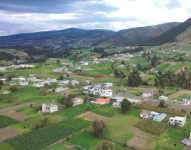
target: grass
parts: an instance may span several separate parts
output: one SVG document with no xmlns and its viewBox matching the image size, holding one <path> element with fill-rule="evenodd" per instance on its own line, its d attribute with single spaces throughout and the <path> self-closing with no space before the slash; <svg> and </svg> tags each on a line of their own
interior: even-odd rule
<svg viewBox="0 0 191 150">
<path fill-rule="evenodd" d="M 188 138 L 190 134 L 190 132 L 188 131 L 186 131 L 180 128 L 170 127 L 165 135 L 161 138 L 160 139 L 158 142 L 158 143 L 153 150 L 182 150 L 186 147 L 180 142 L 185 138 Z M 174 146 L 174 144 L 177 144 L 177 146 Z"/>
<path fill-rule="evenodd" d="M 120 113 L 119 114 L 115 114 L 114 117 L 112 117 L 106 120 L 106 122 L 108 125 L 109 130 L 107 134 L 106 135 L 107 137 L 115 139 L 119 141 L 125 142 L 133 137 L 134 133 L 128 130 L 132 127 L 137 123 L 140 121 L 139 114 L 141 110 L 136 108 L 132 108 L 128 113 L 129 114 L 124 115 Z"/>
<path fill-rule="evenodd" d="M 16 120 L 13 119 L 3 115 L 0 115 L 0 126 L 5 124 L 8 125 L 13 124 Z"/>
<path fill-rule="evenodd" d="M 77 150 L 71 146 L 65 145 L 61 143 L 57 143 L 59 144 L 56 144 L 52 146 L 44 148 L 43 150 Z"/>
<path fill-rule="evenodd" d="M 92 110 L 93 113 L 97 114 L 102 116 L 109 117 L 112 115 L 113 115 L 121 110 L 119 108 L 115 108 L 107 105 L 105 106 L 103 106 L 99 108 L 95 109 Z"/>
<path fill-rule="evenodd" d="M 90 133 L 86 132 L 81 132 L 71 138 L 70 141 L 72 143 L 75 145 L 79 145 L 88 150 L 95 150 L 95 146 L 96 147 L 101 144 L 104 140 L 105 139 L 101 139 L 97 138 Z"/>
<path fill-rule="evenodd" d="M 183 94 L 177 98 L 184 99 L 191 99 L 191 95 L 189 94 Z"/>
<path fill-rule="evenodd" d="M 14 148 L 15 147 L 10 144 L 6 142 L 2 142 L 1 144 L 0 142 L 0 150 L 17 150 Z"/>
<path fill-rule="evenodd" d="M 37 109 L 34 108 L 34 105 L 33 107 L 23 108 L 16 110 L 17 112 L 21 112 L 29 116 L 34 117 L 38 116 L 41 114 L 37 113 Z"/>
</svg>

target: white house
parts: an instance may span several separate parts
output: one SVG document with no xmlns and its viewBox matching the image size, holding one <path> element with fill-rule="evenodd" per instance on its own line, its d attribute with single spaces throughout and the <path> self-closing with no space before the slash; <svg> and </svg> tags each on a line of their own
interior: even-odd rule
<svg viewBox="0 0 191 150">
<path fill-rule="evenodd" d="M 68 80 L 61 80 L 63 81 L 58 81 L 58 85 L 67 85 L 71 82 Z"/>
<path fill-rule="evenodd" d="M 107 87 L 112 87 L 113 85 L 113 83 L 104 83 L 104 86 Z"/>
<path fill-rule="evenodd" d="M 143 98 L 148 97 L 152 97 L 153 96 L 153 92 L 146 92 L 148 93 L 144 93 L 141 95 Z"/>
<path fill-rule="evenodd" d="M 170 117 L 169 119 L 169 123 L 170 125 L 174 125 L 177 124 L 177 125 L 182 127 L 182 125 L 183 127 L 186 122 L 186 115 L 185 117 L 181 117 L 175 116 L 177 117 Z"/>
<path fill-rule="evenodd" d="M 20 82 L 20 85 L 23 86 L 27 86 L 28 84 L 28 82 Z"/>
<path fill-rule="evenodd" d="M 44 80 L 38 79 L 35 77 L 31 77 L 26 79 L 29 81 L 34 82 L 39 82 Z"/>
<path fill-rule="evenodd" d="M 8 70 L 7 69 L 3 67 L 0 67 L 0 72 L 4 72 Z"/>
<path fill-rule="evenodd" d="M 55 90 L 56 94 L 57 92 L 61 92 L 69 89 L 69 88 L 58 87 L 60 88 L 56 88 Z"/>
<path fill-rule="evenodd" d="M 190 137 L 188 138 L 184 138 L 181 142 L 186 145 L 186 146 L 191 147 L 191 134 L 190 132 Z"/>
<path fill-rule="evenodd" d="M 159 96 L 159 99 L 162 100 L 168 100 L 168 97 L 167 97 L 163 95 Z"/>
<path fill-rule="evenodd" d="M 43 81 L 46 83 L 54 83 L 58 82 L 57 79 L 48 78 Z"/>
<path fill-rule="evenodd" d="M 63 72 L 64 70 L 64 68 L 56 68 L 58 69 L 53 69 L 53 72 Z"/>
<path fill-rule="evenodd" d="M 189 99 L 183 99 L 183 104 L 185 105 L 189 105 L 191 102 L 191 100 Z"/>
<path fill-rule="evenodd" d="M 92 86 L 90 85 L 89 86 L 85 86 L 82 88 L 86 90 L 92 88 Z"/>
<path fill-rule="evenodd" d="M 25 81 L 26 79 L 27 78 L 21 76 L 18 78 L 12 78 L 12 80 Z"/>
<path fill-rule="evenodd" d="M 72 80 L 69 82 L 73 85 L 80 84 L 80 82 L 76 80 Z"/>
<path fill-rule="evenodd" d="M 39 83 L 35 83 L 31 86 L 38 87 L 44 87 L 45 82 L 37 82 Z"/>
<path fill-rule="evenodd" d="M 46 112 L 51 113 L 58 111 L 58 106 L 53 104 L 42 104 L 42 112 Z"/>
<path fill-rule="evenodd" d="M 112 96 L 112 90 L 108 89 L 102 89 L 98 86 L 96 86 L 93 88 L 88 90 L 88 93 L 91 94 L 95 95 L 98 94 L 101 96 L 105 97 L 109 97 Z"/>
<path fill-rule="evenodd" d="M 87 62 L 85 62 L 81 64 L 82 66 L 89 65 L 89 63 Z"/>
</svg>

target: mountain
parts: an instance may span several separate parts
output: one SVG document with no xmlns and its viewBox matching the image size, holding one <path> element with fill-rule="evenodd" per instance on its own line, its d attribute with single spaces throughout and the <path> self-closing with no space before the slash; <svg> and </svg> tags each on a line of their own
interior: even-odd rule
<svg viewBox="0 0 191 150">
<path fill-rule="evenodd" d="M 4 36 L 0 37 L 0 48 L 20 48 L 27 49 L 32 48 L 39 49 L 56 50 L 54 49 L 61 50 L 67 48 L 74 48 L 87 47 L 106 39 L 111 38 L 115 33 L 114 31 L 95 29 L 97 30 L 88 30 L 76 28 L 70 28 L 68 29 L 56 31 L 48 31 L 32 33 L 16 34 L 17 35 Z"/>
<path fill-rule="evenodd" d="M 190 35 L 191 37 L 191 18 L 188 19 L 182 23 L 181 23 L 177 26 L 169 30 L 163 34 L 155 38 L 149 40 L 142 43 L 141 44 L 141 45 L 146 46 L 152 46 L 161 45 L 167 43 L 180 43 L 189 42 L 191 38 Z"/>
<path fill-rule="evenodd" d="M 77 28 L 71 28 L 63 30 L 51 31 L 47 31 L 31 33 L 27 33 L 5 36 L 1 36 L 0 39 L 0 48 L 4 48 L 23 49 L 31 52 L 35 50 L 36 51 L 43 50 L 43 51 L 47 50 L 52 51 L 59 51 L 78 48 L 84 48 L 92 46 L 110 46 L 127 45 L 131 45 L 138 44 L 146 40 L 160 35 L 170 29 L 178 25 L 180 23 L 167 23 L 165 24 L 164 24 L 153 26 L 134 28 L 121 30 L 117 32 L 106 30 L 97 29 L 93 30 L 89 30 Z"/>
<path fill-rule="evenodd" d="M 124 30 L 119 31 L 115 36 L 99 44 L 101 46 L 110 46 L 127 45 L 133 45 L 137 44 L 142 43 L 142 42 L 147 40 L 161 35 L 170 29 L 171 29 L 180 24 L 181 23 L 174 22 L 172 23 L 167 23 L 159 25 L 135 28 Z"/>
</svg>

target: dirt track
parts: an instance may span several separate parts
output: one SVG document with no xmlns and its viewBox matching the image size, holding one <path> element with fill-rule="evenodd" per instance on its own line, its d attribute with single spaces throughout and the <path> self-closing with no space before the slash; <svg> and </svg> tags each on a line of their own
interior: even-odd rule
<svg viewBox="0 0 191 150">
<path fill-rule="evenodd" d="M 87 79 L 93 80 L 95 78 L 91 77 L 85 76 L 73 74 L 70 74 L 71 77 L 74 77 Z"/>
<path fill-rule="evenodd" d="M 19 132 L 14 130 L 9 127 L 5 127 L 5 128 L 0 129 L 0 142 L 4 141 L 10 138 L 12 138 L 16 136 L 22 134 Z"/>
<path fill-rule="evenodd" d="M 107 119 L 107 117 L 101 116 L 91 112 L 88 112 L 84 113 L 80 115 L 78 115 L 84 119 L 91 121 L 98 120 L 103 120 Z"/>
<path fill-rule="evenodd" d="M 16 105 L 14 106 L 1 109 L 0 110 L 0 114 L 3 113 L 7 112 L 21 108 L 28 107 L 29 107 L 31 103 L 33 105 L 36 103 L 32 102 L 27 102 L 29 103 L 19 104 L 21 105 Z"/>
<path fill-rule="evenodd" d="M 167 97 L 170 99 L 175 98 L 176 98 L 182 95 L 183 94 L 190 94 L 191 96 L 191 91 L 189 90 L 182 90 L 180 91 L 175 93 Z"/>
</svg>

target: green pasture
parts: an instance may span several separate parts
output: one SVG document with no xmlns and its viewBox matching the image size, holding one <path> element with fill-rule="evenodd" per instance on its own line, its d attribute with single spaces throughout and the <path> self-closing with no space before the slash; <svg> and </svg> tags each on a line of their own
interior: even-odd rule
<svg viewBox="0 0 191 150">
<path fill-rule="evenodd" d="M 13 119 L 9 117 L 2 115 L 0 115 L 0 126 L 5 124 L 8 125 L 13 124 L 16 120 Z"/>
<path fill-rule="evenodd" d="M 184 99 L 191 99 L 191 95 L 189 94 L 183 94 L 177 98 L 180 98 L 181 100 Z"/>
<path fill-rule="evenodd" d="M 1 144 L 0 142 L 0 150 L 17 150 L 14 148 L 15 147 L 10 144 L 6 142 L 2 142 Z"/>
<path fill-rule="evenodd" d="M 99 115 L 107 117 L 111 117 L 110 116 L 115 114 L 116 113 L 120 112 L 120 109 L 118 108 L 113 107 L 106 105 L 107 106 L 103 106 L 96 109 L 93 109 L 92 112 Z"/>
<path fill-rule="evenodd" d="M 61 143 L 59 143 L 45 148 L 42 150 L 76 150 L 73 146 L 69 146 L 65 144 Z"/>
</svg>

